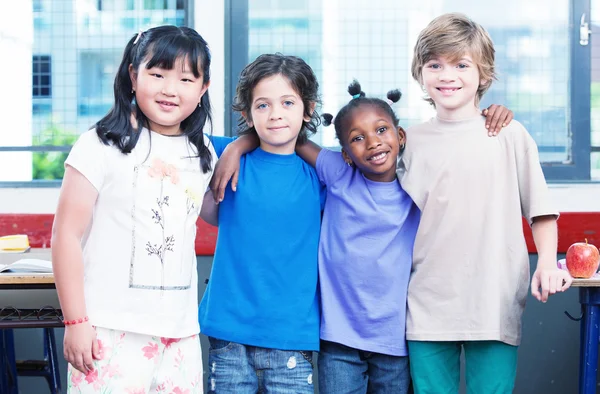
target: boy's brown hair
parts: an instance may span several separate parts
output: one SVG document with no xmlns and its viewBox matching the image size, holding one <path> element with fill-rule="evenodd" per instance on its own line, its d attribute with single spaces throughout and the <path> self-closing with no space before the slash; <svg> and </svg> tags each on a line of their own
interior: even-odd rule
<svg viewBox="0 0 600 394">
<path fill-rule="evenodd" d="M 465 55 L 469 54 L 478 68 L 480 79 L 488 82 L 479 85 L 477 92 L 476 102 L 478 103 L 496 77 L 495 68 L 495 49 L 490 36 L 484 28 L 463 14 L 457 13 L 447 13 L 436 18 L 430 22 L 426 28 L 422 30 L 418 37 L 415 47 L 411 70 L 413 78 L 421 84 L 422 78 L 422 69 L 427 62 L 437 57 L 446 57 L 451 61 L 457 61 Z M 426 100 L 435 106 L 431 99 Z"/>
</svg>

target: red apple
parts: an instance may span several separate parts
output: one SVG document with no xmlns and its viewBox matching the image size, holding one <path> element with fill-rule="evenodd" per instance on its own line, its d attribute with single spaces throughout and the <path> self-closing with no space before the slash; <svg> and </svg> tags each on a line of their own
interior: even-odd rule
<svg viewBox="0 0 600 394">
<path fill-rule="evenodd" d="M 593 244 L 587 244 L 587 238 L 585 243 L 581 242 L 575 243 L 568 248 L 566 256 L 566 265 L 570 275 L 574 278 L 591 278 L 598 270 L 600 262 L 600 255 L 598 249 Z"/>
</svg>

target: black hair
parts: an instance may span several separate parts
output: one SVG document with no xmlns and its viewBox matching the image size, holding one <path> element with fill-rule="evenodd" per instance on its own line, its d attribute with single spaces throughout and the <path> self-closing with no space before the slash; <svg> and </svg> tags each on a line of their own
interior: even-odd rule
<svg viewBox="0 0 600 394">
<path fill-rule="evenodd" d="M 129 72 L 129 64 L 136 70 L 143 62 L 147 60 L 146 68 L 159 67 L 170 70 L 174 67 L 178 59 L 185 59 L 196 78 L 203 77 L 203 86 L 210 81 L 210 71 L 211 55 L 206 41 L 194 30 L 190 28 L 165 25 L 149 29 L 133 36 L 126 45 L 123 56 L 114 81 L 114 94 L 115 102 L 109 113 L 95 124 L 96 131 L 99 138 L 106 144 L 112 143 L 124 154 L 130 153 L 136 146 L 141 131 L 143 127 L 149 128 L 149 122 L 146 116 L 134 102 L 135 94 L 132 90 L 132 84 Z M 211 107 L 208 91 L 201 98 L 201 106 L 196 108 L 192 114 L 183 120 L 180 127 L 182 132 L 196 149 L 204 173 L 211 171 L 211 153 L 204 143 L 204 135 L 203 130 L 206 123 L 212 126 Z M 132 113 L 134 113 L 137 127 L 132 122 Z"/>
<path fill-rule="evenodd" d="M 304 109 L 304 117 L 311 117 L 308 122 L 303 120 L 302 127 L 298 135 L 297 144 L 302 144 L 306 142 L 309 136 L 315 134 L 320 123 L 320 117 L 314 107 L 321 102 L 318 92 L 319 85 L 313 70 L 304 60 L 298 57 L 276 53 L 261 55 L 243 69 L 239 79 L 233 104 L 233 110 L 240 113 L 244 113 L 251 121 L 251 110 L 253 98 L 253 91 L 257 84 L 264 79 L 276 75 L 281 75 L 286 78 L 303 101 Z M 256 134 L 256 129 L 247 125 L 242 116 L 238 125 L 239 129 L 238 134 Z"/>
<path fill-rule="evenodd" d="M 375 106 L 387 113 L 396 128 L 399 126 L 399 120 L 389 103 L 379 98 L 369 97 L 362 91 L 360 83 L 355 79 L 348 87 L 348 92 L 353 98 L 343 107 L 342 107 L 335 117 L 331 114 L 327 113 L 323 113 L 323 125 L 328 126 L 333 123 L 335 128 L 336 136 L 343 146 L 345 140 L 343 137 L 342 122 L 357 108 L 364 105 L 370 105 Z M 399 89 L 394 89 L 387 92 L 387 99 L 394 103 L 398 102 L 402 95 Z"/>
</svg>

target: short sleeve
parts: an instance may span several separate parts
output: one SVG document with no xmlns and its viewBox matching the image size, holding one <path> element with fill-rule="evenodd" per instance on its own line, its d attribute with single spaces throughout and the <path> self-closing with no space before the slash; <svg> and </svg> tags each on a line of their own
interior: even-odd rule
<svg viewBox="0 0 600 394">
<path fill-rule="evenodd" d="M 65 162 L 65 167 L 68 165 L 75 169 L 88 179 L 89 182 L 95 187 L 97 191 L 100 191 L 103 185 L 106 173 L 106 165 L 105 154 L 107 149 L 115 149 L 104 144 L 99 138 L 94 128 L 80 135 L 77 141 L 71 150 Z"/>
<path fill-rule="evenodd" d="M 213 145 L 217 155 L 217 158 L 221 156 L 226 146 L 237 139 L 237 137 L 229 137 L 219 136 L 207 135 L 205 134 Z"/>
<path fill-rule="evenodd" d="M 559 214 L 551 200 L 547 184 L 540 164 L 538 151 L 536 143 L 522 125 L 519 125 L 520 130 L 515 134 L 515 150 L 521 207 L 523 215 L 531 225 L 534 217 L 553 215 L 557 217 Z"/>
<path fill-rule="evenodd" d="M 326 185 L 330 185 L 342 175 L 345 170 L 351 169 L 344 160 L 341 152 L 336 152 L 323 148 L 317 156 L 316 167 L 317 176 L 322 183 Z"/>
</svg>

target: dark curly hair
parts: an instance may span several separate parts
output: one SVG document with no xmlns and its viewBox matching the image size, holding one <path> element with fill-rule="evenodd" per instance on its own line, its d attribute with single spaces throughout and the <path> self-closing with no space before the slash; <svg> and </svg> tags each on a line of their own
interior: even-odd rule
<svg viewBox="0 0 600 394">
<path fill-rule="evenodd" d="M 370 97 L 366 97 L 365 93 L 362 91 L 360 83 L 355 79 L 348 87 L 348 93 L 353 97 L 344 107 L 343 106 L 335 117 L 331 114 L 327 113 L 322 114 L 323 120 L 323 125 L 328 126 L 333 123 L 335 128 L 336 136 L 340 143 L 345 140 L 343 137 L 342 122 L 357 108 L 364 105 L 371 105 L 379 108 L 388 114 L 393 123 L 396 128 L 399 126 L 399 120 L 389 103 L 379 98 Z M 393 104 L 399 101 L 402 95 L 399 89 L 389 90 L 387 97 Z"/>
<path fill-rule="evenodd" d="M 253 98 L 253 91 L 257 84 L 264 79 L 276 75 L 281 75 L 285 77 L 303 101 L 305 117 L 311 117 L 309 122 L 304 121 L 297 140 L 297 144 L 304 144 L 311 135 L 315 134 L 320 123 L 320 117 L 314 108 L 316 104 L 320 104 L 320 98 L 318 92 L 319 85 L 312 69 L 303 59 L 295 56 L 289 56 L 278 53 L 261 55 L 242 70 L 236 90 L 233 106 L 234 111 L 245 114 L 251 121 L 251 109 Z M 238 125 L 239 129 L 238 135 L 256 134 L 256 129 L 247 125 L 245 119 L 241 118 Z"/>
</svg>

